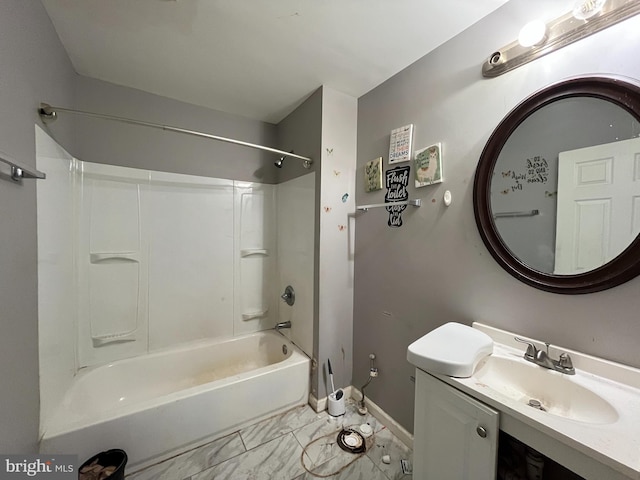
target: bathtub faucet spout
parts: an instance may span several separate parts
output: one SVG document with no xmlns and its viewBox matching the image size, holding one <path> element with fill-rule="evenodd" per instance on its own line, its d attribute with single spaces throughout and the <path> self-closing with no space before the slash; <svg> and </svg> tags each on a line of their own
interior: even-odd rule
<svg viewBox="0 0 640 480">
<path fill-rule="evenodd" d="M 280 322 L 276 324 L 275 329 L 277 331 L 278 331 L 283 328 L 291 328 L 291 321 L 286 321 L 284 322 Z"/>
</svg>

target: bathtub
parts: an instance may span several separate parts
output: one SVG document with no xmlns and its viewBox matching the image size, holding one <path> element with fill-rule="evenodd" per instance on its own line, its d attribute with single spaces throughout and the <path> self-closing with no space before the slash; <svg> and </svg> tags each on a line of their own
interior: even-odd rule
<svg viewBox="0 0 640 480">
<path fill-rule="evenodd" d="M 262 419 L 308 401 L 310 360 L 292 343 L 275 331 L 267 331 L 221 341 L 205 342 L 119 361 L 106 365 L 80 371 L 49 424 L 45 426 L 39 447 L 42 453 L 77 454 L 80 463 L 96 453 L 111 448 L 121 448 L 127 452 L 129 459 L 127 470 L 141 468 L 229 433 Z"/>
</svg>

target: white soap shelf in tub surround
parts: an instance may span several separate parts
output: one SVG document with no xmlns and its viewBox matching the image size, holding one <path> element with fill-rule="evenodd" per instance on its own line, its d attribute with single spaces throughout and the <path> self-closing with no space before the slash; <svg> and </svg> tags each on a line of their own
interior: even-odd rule
<svg viewBox="0 0 640 480">
<path fill-rule="evenodd" d="M 90 263 L 95 264 L 111 260 L 140 263 L 139 254 L 134 252 L 123 252 L 119 253 L 90 253 Z"/>
<path fill-rule="evenodd" d="M 257 255 L 265 256 L 269 256 L 269 250 L 267 249 L 253 248 L 248 248 L 246 249 L 242 249 L 240 253 L 241 257 L 245 257 Z"/>
<path fill-rule="evenodd" d="M 249 320 L 253 319 L 266 317 L 268 315 L 269 309 L 265 309 L 265 310 L 255 312 L 247 313 L 243 313 L 242 315 L 242 319 L 245 320 Z"/>
<path fill-rule="evenodd" d="M 135 335 L 137 331 L 128 332 L 108 335 L 98 336 L 92 336 L 92 342 L 94 347 L 100 347 L 108 344 L 115 343 L 136 341 Z"/>
</svg>

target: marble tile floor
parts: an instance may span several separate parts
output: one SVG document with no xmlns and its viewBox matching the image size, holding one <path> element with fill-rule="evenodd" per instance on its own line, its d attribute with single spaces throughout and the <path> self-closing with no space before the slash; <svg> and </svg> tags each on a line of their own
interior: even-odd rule
<svg viewBox="0 0 640 480">
<path fill-rule="evenodd" d="M 309 480 L 324 478 L 336 480 L 409 480 L 412 476 L 402 473 L 400 459 L 412 460 L 412 451 L 371 415 L 362 416 L 357 411 L 355 402 L 348 400 L 346 415 L 332 418 L 327 412 L 316 413 L 307 405 L 298 407 L 260 422 L 143 470 L 127 475 L 126 480 Z M 372 428 L 374 434 L 366 439 L 367 449 L 366 454 L 354 454 L 343 451 L 336 443 L 337 435 L 342 428 L 358 426 L 367 422 Z M 384 455 L 389 455 L 391 462 L 387 464 L 382 461 Z"/>
</svg>

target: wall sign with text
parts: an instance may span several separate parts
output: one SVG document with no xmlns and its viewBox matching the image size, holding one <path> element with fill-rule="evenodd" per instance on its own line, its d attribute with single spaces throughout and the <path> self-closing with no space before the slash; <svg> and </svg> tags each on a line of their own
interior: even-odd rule
<svg viewBox="0 0 640 480">
<path fill-rule="evenodd" d="M 410 166 L 404 166 L 385 171 L 385 182 L 387 190 L 385 197 L 385 203 L 408 201 L 409 198 L 408 189 Z M 401 215 L 408 205 L 395 205 L 393 206 L 385 207 L 389 214 L 388 226 L 396 228 L 402 226 L 402 220 Z"/>
<path fill-rule="evenodd" d="M 391 131 L 390 137 L 389 158 L 388 163 L 392 164 L 411 160 L 412 144 L 413 124 L 410 124 Z"/>
</svg>

